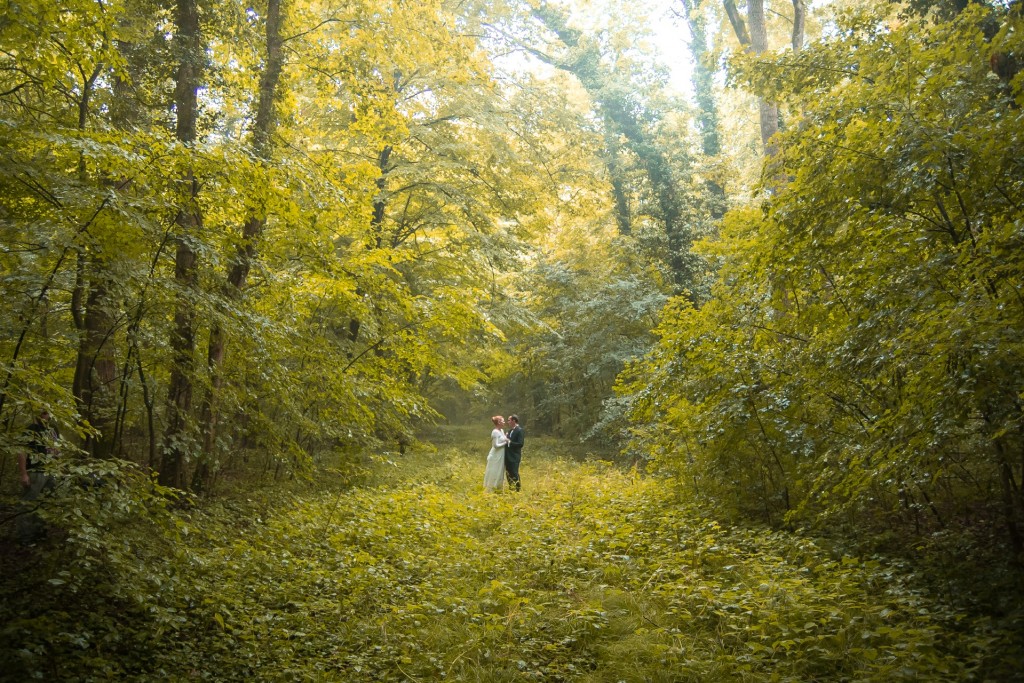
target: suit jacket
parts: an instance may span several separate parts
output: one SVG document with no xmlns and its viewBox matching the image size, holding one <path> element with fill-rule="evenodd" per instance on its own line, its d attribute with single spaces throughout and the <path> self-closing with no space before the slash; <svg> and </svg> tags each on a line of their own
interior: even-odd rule
<svg viewBox="0 0 1024 683">
<path fill-rule="evenodd" d="M 524 442 L 524 434 L 522 428 L 518 425 L 509 432 L 508 437 L 509 442 L 506 446 L 505 453 L 505 460 L 517 463 L 521 460 L 521 453 Z"/>
</svg>

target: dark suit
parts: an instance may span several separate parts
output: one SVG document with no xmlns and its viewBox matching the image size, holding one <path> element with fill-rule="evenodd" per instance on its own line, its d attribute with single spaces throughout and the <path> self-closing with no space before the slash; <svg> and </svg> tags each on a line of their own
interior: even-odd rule
<svg viewBox="0 0 1024 683">
<path fill-rule="evenodd" d="M 517 492 L 521 489 L 520 481 L 519 468 L 521 460 L 524 441 L 524 434 L 522 428 L 517 425 L 508 433 L 508 443 L 505 448 L 505 463 L 506 475 L 510 488 L 514 487 Z"/>
</svg>

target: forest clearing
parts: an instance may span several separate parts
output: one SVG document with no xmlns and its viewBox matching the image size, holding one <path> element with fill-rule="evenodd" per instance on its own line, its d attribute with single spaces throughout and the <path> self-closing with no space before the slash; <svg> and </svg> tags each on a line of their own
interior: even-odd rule
<svg viewBox="0 0 1024 683">
<path fill-rule="evenodd" d="M 567 456 L 571 447 L 553 439 L 533 439 L 525 452 L 522 493 L 483 493 L 483 441 L 475 430 L 447 433 L 447 444 L 394 458 L 371 460 L 359 486 L 335 492 L 277 494 L 174 513 L 160 528 L 133 538 L 132 559 L 113 566 L 99 561 L 64 581 L 66 566 L 81 566 L 81 544 L 51 547 L 37 585 L 18 595 L 18 576 L 4 572 L 1 658 L 5 663 L 4 680 L 529 681 L 932 681 L 1011 680 L 1020 672 L 1022 648 L 1011 626 L 967 614 L 927 587 L 904 560 L 852 557 L 802 535 L 720 523 L 674 495 L 671 484 L 604 462 L 581 463 Z M 113 535 L 100 545 L 120 543 Z"/>
<path fill-rule="evenodd" d="M 436 681 L 1022 681 L 1024 672 L 1024 0 L 18 0 L 0 4 L 0 679 L 15 681 Z M 485 495 L 483 487 L 513 476 L 525 428 L 522 494 Z"/>
</svg>

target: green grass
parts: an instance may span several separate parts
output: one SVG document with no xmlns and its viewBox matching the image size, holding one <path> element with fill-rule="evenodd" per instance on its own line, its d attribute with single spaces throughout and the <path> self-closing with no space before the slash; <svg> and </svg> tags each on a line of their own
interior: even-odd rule
<svg viewBox="0 0 1024 683">
<path fill-rule="evenodd" d="M 487 440 L 468 433 L 441 446 L 372 462 L 365 486 L 337 493 L 295 496 L 267 508 L 211 506 L 191 513 L 179 552 L 152 575 L 177 582 L 173 591 L 152 592 L 153 604 L 116 616 L 134 647 L 110 648 L 85 637 L 77 647 L 56 644 L 38 656 L 58 657 L 66 680 L 101 680 L 103 671 L 141 680 L 398 681 L 672 681 L 1009 680 L 1020 668 L 1020 650 L 1009 633 L 973 621 L 913 590 L 898 570 L 881 563 L 834 556 L 808 539 L 756 529 L 729 529 L 675 500 L 664 484 L 605 464 L 577 464 L 558 441 L 530 440 L 524 453 L 522 493 L 487 494 L 481 489 Z M 74 630 L 74 614 L 65 614 L 67 624 L 36 623 L 36 633 Z M 32 657 L 19 653 L 24 672 L 31 672 Z"/>
</svg>

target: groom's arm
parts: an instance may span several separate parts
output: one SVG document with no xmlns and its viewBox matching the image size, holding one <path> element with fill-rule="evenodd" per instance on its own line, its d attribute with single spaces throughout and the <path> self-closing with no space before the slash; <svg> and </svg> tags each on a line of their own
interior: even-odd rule
<svg viewBox="0 0 1024 683">
<path fill-rule="evenodd" d="M 524 439 L 523 433 L 521 428 L 512 431 L 509 437 L 509 445 L 511 445 L 519 448 L 523 447 Z"/>
</svg>

